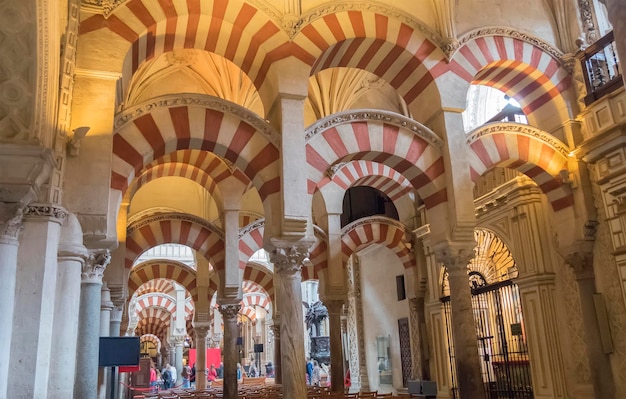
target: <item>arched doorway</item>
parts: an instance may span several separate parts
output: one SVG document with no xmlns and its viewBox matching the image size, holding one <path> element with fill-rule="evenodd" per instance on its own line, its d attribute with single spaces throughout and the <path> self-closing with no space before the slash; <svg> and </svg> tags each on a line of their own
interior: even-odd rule
<svg viewBox="0 0 626 399">
<path fill-rule="evenodd" d="M 516 278 L 518 271 L 511 253 L 504 243 L 492 232 L 485 230 L 476 230 L 474 234 L 477 244 L 474 259 L 467 265 L 468 279 L 472 294 L 472 306 L 474 314 L 483 381 L 489 399 L 512 398 L 520 398 L 529 399 L 534 397 L 532 385 L 526 333 L 525 332 L 519 289 L 512 279 Z M 442 295 L 441 300 L 444 306 L 450 358 L 453 397 L 458 398 L 456 382 L 455 354 L 451 331 L 451 309 L 447 274 L 444 269 L 442 279 Z"/>
</svg>

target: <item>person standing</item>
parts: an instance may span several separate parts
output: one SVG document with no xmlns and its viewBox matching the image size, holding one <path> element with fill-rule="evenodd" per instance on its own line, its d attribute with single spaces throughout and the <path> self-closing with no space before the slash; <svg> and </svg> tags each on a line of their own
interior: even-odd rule
<svg viewBox="0 0 626 399">
<path fill-rule="evenodd" d="M 316 386 L 320 386 L 321 376 L 321 370 L 317 361 L 313 361 L 313 368 L 311 378 L 311 385 Z"/>
<path fill-rule="evenodd" d="M 307 384 L 310 385 L 312 384 L 312 376 L 313 368 L 313 363 L 310 358 L 307 358 L 306 361 L 306 374 Z"/>
<path fill-rule="evenodd" d="M 207 374 L 207 380 L 211 382 L 216 380 L 218 377 L 217 371 L 214 364 L 211 364 L 210 368 Z"/>
<path fill-rule="evenodd" d="M 172 377 L 172 388 L 174 388 L 176 387 L 177 377 L 177 371 L 175 367 L 176 366 L 170 365 L 170 370 Z"/>
<path fill-rule="evenodd" d="M 181 373 L 182 380 L 183 384 L 182 388 L 190 388 L 190 379 L 191 371 L 188 365 L 183 365 Z"/>
</svg>

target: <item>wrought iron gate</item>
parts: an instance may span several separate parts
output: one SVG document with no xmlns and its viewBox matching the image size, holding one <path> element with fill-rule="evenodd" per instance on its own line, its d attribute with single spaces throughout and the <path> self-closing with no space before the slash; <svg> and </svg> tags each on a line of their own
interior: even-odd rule
<svg viewBox="0 0 626 399">
<path fill-rule="evenodd" d="M 481 360 L 481 371 L 488 399 L 530 399 L 534 398 L 531 380 L 530 367 L 522 314 L 521 304 L 518 287 L 510 280 L 504 281 L 489 285 L 485 284 L 484 279 L 470 273 L 470 280 L 472 284 L 472 304 L 477 333 L 479 355 Z M 450 296 L 441 299 L 444 306 L 452 376 L 453 397 L 457 399 L 458 395 L 456 384 L 457 378 L 454 363 L 454 348 L 451 329 L 451 319 Z"/>
</svg>

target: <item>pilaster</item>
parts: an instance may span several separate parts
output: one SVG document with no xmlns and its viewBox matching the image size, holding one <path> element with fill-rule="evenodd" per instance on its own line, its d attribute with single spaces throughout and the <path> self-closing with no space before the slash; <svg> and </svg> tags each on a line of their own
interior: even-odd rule
<svg viewBox="0 0 626 399">
<path fill-rule="evenodd" d="M 351 391 L 370 391 L 365 352 L 365 337 L 361 291 L 361 285 L 360 264 L 357 256 L 353 256 L 348 266 L 348 317 L 347 324 L 350 346 L 350 354 L 349 363 L 352 384 Z"/>
<path fill-rule="evenodd" d="M 603 346 L 603 338 L 600 329 L 595 303 L 596 285 L 593 267 L 593 242 L 588 242 L 586 246 L 582 244 L 577 247 L 581 250 L 566 254 L 565 260 L 574 270 L 575 277 L 577 281 L 585 335 L 585 343 L 590 365 L 591 376 L 596 399 L 615 399 L 615 383 L 609 357 Z"/>
</svg>

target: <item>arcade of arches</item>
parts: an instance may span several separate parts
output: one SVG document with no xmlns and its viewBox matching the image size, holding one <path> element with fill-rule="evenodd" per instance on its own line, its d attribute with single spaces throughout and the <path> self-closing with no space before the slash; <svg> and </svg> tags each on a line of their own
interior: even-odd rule
<svg viewBox="0 0 626 399">
<path fill-rule="evenodd" d="M 224 366 L 224 398 L 237 398 L 237 363 L 273 363 L 286 399 L 306 399 L 305 358 L 310 356 L 328 364 L 332 390 L 342 391 L 345 372 L 351 372 L 352 390 L 406 393 L 408 380 L 435 380 L 439 398 L 626 398 L 626 211 L 626 93 L 618 59 L 626 57 L 626 4 L 620 0 L 396 0 L 392 1 L 256 0 L 0 0 L 0 350 L 0 398 L 126 398 L 129 375 L 98 367 L 99 336 L 140 336 L 142 353 L 180 368 L 194 349 L 198 389 L 206 385 L 206 348 L 220 348 Z"/>
</svg>

